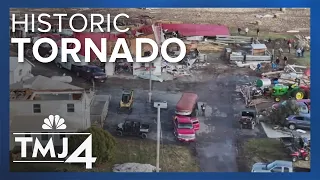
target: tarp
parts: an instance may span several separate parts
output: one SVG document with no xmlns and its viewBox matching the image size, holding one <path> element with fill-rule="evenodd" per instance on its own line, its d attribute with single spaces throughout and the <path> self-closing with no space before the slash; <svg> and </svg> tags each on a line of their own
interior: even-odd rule
<svg viewBox="0 0 320 180">
<path fill-rule="evenodd" d="M 226 35 L 230 35 L 229 29 L 225 26 L 221 25 L 201 24 L 161 24 L 163 30 L 168 30 L 168 32 L 178 31 L 180 35 L 185 36 L 209 36 Z"/>
<path fill-rule="evenodd" d="M 197 94 L 193 93 L 183 93 L 183 94 L 176 106 L 176 111 L 179 112 L 189 112 L 191 113 L 193 109 L 197 102 L 198 96 Z"/>
</svg>

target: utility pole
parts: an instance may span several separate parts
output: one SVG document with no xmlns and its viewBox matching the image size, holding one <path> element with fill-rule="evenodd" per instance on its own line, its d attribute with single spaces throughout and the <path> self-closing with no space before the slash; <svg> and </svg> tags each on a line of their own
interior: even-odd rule
<svg viewBox="0 0 320 180">
<path fill-rule="evenodd" d="M 149 66 L 149 91 L 148 96 L 149 94 L 149 98 L 148 102 L 151 103 L 152 97 L 152 72 L 151 67 L 152 63 L 150 61 Z"/>
<path fill-rule="evenodd" d="M 155 108 L 157 108 L 157 147 L 156 154 L 157 152 L 156 161 L 156 172 L 159 172 L 160 170 L 159 166 L 160 162 L 160 145 L 161 129 L 160 113 L 161 108 L 166 109 L 167 107 L 167 102 L 155 102 L 154 105 Z"/>
<path fill-rule="evenodd" d="M 160 134 L 161 130 L 160 115 L 160 104 L 158 104 L 157 111 L 157 150 L 156 165 L 156 172 L 159 172 L 160 151 Z"/>
</svg>

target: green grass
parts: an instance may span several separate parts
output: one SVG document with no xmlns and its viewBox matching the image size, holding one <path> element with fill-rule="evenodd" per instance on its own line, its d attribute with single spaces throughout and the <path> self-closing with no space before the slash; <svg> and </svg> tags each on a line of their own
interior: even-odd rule
<svg viewBox="0 0 320 180">
<path fill-rule="evenodd" d="M 305 52 L 304 55 L 304 57 L 296 58 L 294 58 L 294 63 L 298 65 L 305 66 L 310 66 L 310 60 L 311 60 L 310 56 L 310 52 Z"/>
<path fill-rule="evenodd" d="M 262 138 L 260 139 L 251 139 L 244 143 L 242 147 L 243 147 L 243 150 L 244 158 L 246 158 L 246 161 L 248 168 L 251 168 L 254 163 L 259 162 L 271 162 L 277 160 L 286 160 L 291 161 L 291 157 L 287 154 L 285 149 L 282 145 L 279 140 L 275 139 L 267 138 Z M 301 160 L 294 163 L 294 166 L 297 167 L 310 168 L 310 162 Z"/>
<path fill-rule="evenodd" d="M 93 168 L 91 171 L 98 172 L 111 172 L 114 164 L 119 164 L 131 162 L 139 163 L 143 163 L 150 164 L 155 166 L 156 158 L 156 142 L 152 141 L 144 140 L 130 140 L 119 138 L 121 139 L 117 139 L 117 145 L 115 153 L 112 161 L 101 164 Z M 169 145 L 161 145 L 160 163 L 160 167 L 162 172 L 199 172 L 199 167 L 195 158 L 190 150 L 187 146 Z M 21 164 L 15 163 L 10 166 L 11 171 L 20 172 L 41 172 L 62 171 L 65 169 L 68 171 L 76 172 L 85 171 L 84 166 L 56 163 L 58 164 L 50 163 L 39 164 L 33 163 L 25 163 Z"/>
</svg>

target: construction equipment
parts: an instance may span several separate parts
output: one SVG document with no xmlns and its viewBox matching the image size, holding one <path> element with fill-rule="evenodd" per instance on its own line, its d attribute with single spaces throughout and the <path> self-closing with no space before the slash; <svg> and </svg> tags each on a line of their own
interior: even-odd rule
<svg viewBox="0 0 320 180">
<path fill-rule="evenodd" d="M 294 98 L 297 100 L 299 100 L 304 99 L 305 95 L 305 93 L 303 89 L 301 88 L 296 84 L 290 85 L 292 86 L 288 86 L 281 84 L 277 84 L 272 87 L 272 92 L 271 96 L 275 98 L 273 99 L 277 102 L 281 101 L 285 96 L 288 98 Z"/>
<path fill-rule="evenodd" d="M 135 91 L 131 90 L 129 91 L 127 90 L 123 90 L 122 95 L 122 96 L 121 100 L 119 104 L 118 113 L 120 113 L 124 111 L 126 111 L 130 113 L 132 112 L 133 100 L 133 92 Z"/>
</svg>

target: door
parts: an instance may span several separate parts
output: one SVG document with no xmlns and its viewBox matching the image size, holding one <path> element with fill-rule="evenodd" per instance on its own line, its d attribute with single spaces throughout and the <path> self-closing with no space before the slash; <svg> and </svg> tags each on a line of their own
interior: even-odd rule
<svg viewBox="0 0 320 180">
<path fill-rule="evenodd" d="M 85 79 L 89 79 L 89 74 L 91 73 L 91 69 L 85 66 L 82 67 L 81 76 L 85 78 Z"/>
<path fill-rule="evenodd" d="M 304 122 L 304 117 L 302 116 L 297 116 L 293 119 L 295 119 L 295 124 L 296 122 L 297 127 L 303 127 L 304 125 L 303 126 Z"/>
<path fill-rule="evenodd" d="M 273 167 L 275 168 L 271 169 L 271 172 L 276 173 L 281 173 L 282 171 L 282 167 Z"/>
<path fill-rule="evenodd" d="M 310 117 L 304 117 L 303 123 L 303 127 L 306 128 L 310 128 Z"/>
</svg>

